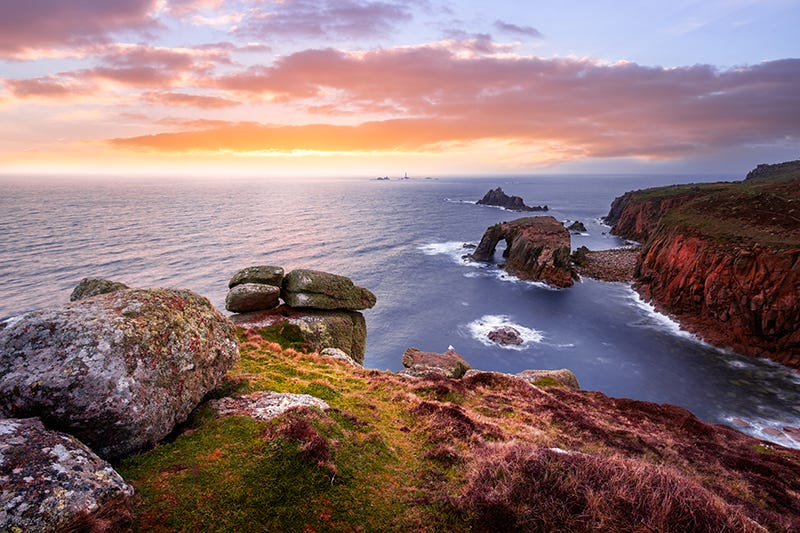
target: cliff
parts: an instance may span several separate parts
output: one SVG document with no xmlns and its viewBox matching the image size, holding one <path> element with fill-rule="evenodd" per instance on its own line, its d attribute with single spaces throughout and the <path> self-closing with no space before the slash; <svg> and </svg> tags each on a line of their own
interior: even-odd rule
<svg viewBox="0 0 800 533">
<path fill-rule="evenodd" d="M 336 360 L 289 350 L 264 340 L 257 330 L 239 330 L 241 361 L 231 372 L 229 384 L 216 395 L 264 395 L 263 391 L 310 394 L 325 401 L 318 407 L 295 408 L 265 422 L 239 412 L 201 409 L 173 440 L 123 462 L 117 469 L 136 490 L 132 527 L 138 531 L 237 531 L 259 529 L 274 531 L 724 531 L 796 531 L 800 526 L 800 452 L 759 441 L 727 427 L 705 424 L 680 407 L 606 397 L 600 393 L 527 382 L 521 378 L 496 373 L 471 371 L 461 379 L 415 378 L 348 366 Z"/>
<path fill-rule="evenodd" d="M 506 263 L 504 267 L 508 272 L 523 279 L 544 281 L 556 287 L 570 287 L 573 283 L 573 275 L 570 258 L 570 233 L 561 223 L 551 216 L 521 217 L 513 221 L 496 224 L 487 229 L 475 251 L 471 254 L 471 258 L 478 261 L 490 261 L 494 255 L 497 244 L 502 240 L 506 240 L 507 246 L 503 253 Z"/>
<path fill-rule="evenodd" d="M 712 343 L 744 354 L 769 358 L 795 368 L 800 368 L 800 161 L 776 166 L 760 166 L 750 179 L 740 182 L 674 186 L 627 193 L 613 202 L 607 221 L 613 224 L 613 232 L 624 237 L 644 241 L 635 276 L 635 287 L 641 294 L 678 319 L 685 328 Z"/>
</svg>

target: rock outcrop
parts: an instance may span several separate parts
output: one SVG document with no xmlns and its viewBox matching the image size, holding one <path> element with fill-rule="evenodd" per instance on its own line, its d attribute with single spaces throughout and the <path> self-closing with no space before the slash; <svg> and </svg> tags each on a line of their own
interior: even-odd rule
<svg viewBox="0 0 800 533">
<path fill-rule="evenodd" d="M 280 291 L 279 287 L 272 285 L 256 283 L 243 283 L 236 285 L 230 289 L 226 297 L 225 306 L 227 310 L 236 313 L 241 313 L 271 309 L 279 306 Z"/>
<path fill-rule="evenodd" d="M 491 331 L 486 335 L 490 340 L 496 343 L 504 346 L 513 345 L 521 345 L 524 341 L 518 330 L 510 326 L 502 326 Z"/>
<path fill-rule="evenodd" d="M 186 290 L 148 289 L 127 289 L 80 300 L 62 307 L 36 311 L 13 320 L 0 331 L 0 411 L 11 417 L 39 416 L 47 426 L 73 434 L 103 458 L 118 458 L 140 448 L 154 444 L 168 435 L 177 424 L 183 422 L 207 392 L 214 388 L 237 359 L 238 350 L 233 327 L 206 299 Z"/>
<path fill-rule="evenodd" d="M 286 305 L 282 305 L 272 310 L 234 315 L 230 318 L 234 324 L 243 328 L 268 328 L 285 322 L 299 327 L 308 349 L 316 351 L 321 351 L 327 348 L 337 348 L 343 351 L 359 364 L 363 364 L 366 345 L 366 323 L 362 314 L 358 312 L 343 310 L 295 309 Z"/>
<path fill-rule="evenodd" d="M 82 299 L 87 298 L 101 294 L 106 294 L 112 292 L 129 288 L 128 286 L 122 283 L 100 278 L 91 278 L 87 277 L 82 279 L 79 283 L 73 290 L 70 296 L 70 301 L 76 301 Z"/>
<path fill-rule="evenodd" d="M 587 232 L 587 229 L 583 223 L 584 222 L 578 221 L 574 221 L 568 226 L 567 227 L 568 230 L 572 232 L 578 233 L 582 233 Z"/>
<path fill-rule="evenodd" d="M 355 285 L 350 278 L 335 274 L 307 269 L 296 269 L 287 274 L 283 281 L 281 295 L 285 303 L 291 307 L 333 310 L 346 310 L 355 311 L 372 308 L 375 304 L 376 299 L 373 293 L 367 289 Z"/>
<path fill-rule="evenodd" d="M 133 494 L 133 489 L 108 463 L 97 456 L 86 446 L 70 435 L 45 429 L 42 423 L 36 418 L 0 420 L 0 531 L 37 531 L 48 532 L 85 530 L 74 527 L 76 523 L 88 520 L 91 515 L 102 513 L 104 506 L 123 506 Z M 116 507 L 103 531 L 121 530 L 127 516 Z"/>
<path fill-rule="evenodd" d="M 527 206 L 521 197 L 517 196 L 509 196 L 499 187 L 487 192 L 482 199 L 476 202 L 480 205 L 486 205 L 500 207 L 513 211 L 548 211 L 548 206 Z"/>
<path fill-rule="evenodd" d="M 471 368 L 461 355 L 455 352 L 452 348 L 443 353 L 428 352 L 424 352 L 416 348 L 412 347 L 406 350 L 402 357 L 401 361 L 405 369 L 398 374 L 407 376 L 418 377 L 441 376 L 447 378 L 461 378 Z"/>
<path fill-rule="evenodd" d="M 647 299 L 678 319 L 683 327 L 712 343 L 748 355 L 766 357 L 795 368 L 800 368 L 800 163 L 794 162 L 788 164 L 760 166 L 744 182 L 684 185 L 630 192 L 615 200 L 607 220 L 614 224 L 613 231 L 623 237 L 646 241 L 636 267 L 634 287 Z"/>
<path fill-rule="evenodd" d="M 570 287 L 573 283 L 573 273 L 570 257 L 571 248 L 569 231 L 553 217 L 547 216 L 521 218 L 510 222 L 505 222 L 489 227 L 475 250 L 470 256 L 475 261 L 490 261 L 494 255 L 497 244 L 500 240 L 506 240 L 507 246 L 502 256 L 506 259 L 505 269 L 510 273 L 527 280 L 540 280 L 559 288 Z"/>
<path fill-rule="evenodd" d="M 526 370 L 516 374 L 516 376 L 534 385 L 558 385 L 567 387 L 573 389 L 581 389 L 576 375 L 570 369 L 559 369 L 557 370 Z"/>
</svg>

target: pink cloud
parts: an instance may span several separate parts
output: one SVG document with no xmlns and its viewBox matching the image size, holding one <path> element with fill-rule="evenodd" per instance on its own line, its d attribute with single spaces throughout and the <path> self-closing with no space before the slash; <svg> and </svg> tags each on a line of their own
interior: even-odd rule
<svg viewBox="0 0 800 533">
<path fill-rule="evenodd" d="M 240 102 L 216 96 L 201 95 L 175 92 L 147 92 L 142 94 L 142 98 L 149 103 L 160 105 L 183 107 L 196 107 L 204 109 L 209 109 L 231 107 L 240 105 Z"/>
<path fill-rule="evenodd" d="M 9 79 L 1 80 L 15 98 L 21 99 L 38 98 L 50 98 L 61 99 L 84 95 L 90 92 L 88 88 L 79 84 L 72 80 L 61 80 L 56 78 L 46 77 L 39 77 L 39 78 L 16 80 Z"/>
<path fill-rule="evenodd" d="M 351 38 L 380 35 L 392 31 L 397 24 L 408 22 L 412 19 L 409 2 L 393 2 L 358 0 L 286 0 L 257 5 L 248 11 L 236 29 L 236 33 L 266 39 L 274 37 L 310 37 L 314 38 L 333 37 Z"/>
<path fill-rule="evenodd" d="M 89 0 L 75 1 L 53 0 L 0 0 L 0 56 L 13 57 L 24 54 L 30 50 L 67 46 L 85 46 L 110 41 L 110 34 L 128 31 L 144 31 L 157 28 L 158 24 L 153 15 L 158 4 L 158 0 Z"/>
<path fill-rule="evenodd" d="M 536 142 L 547 139 L 578 146 L 586 153 L 598 156 L 672 157 L 715 146 L 768 142 L 800 136 L 800 59 L 787 59 L 722 71 L 706 65 L 667 69 L 630 63 L 606 64 L 590 60 L 503 56 L 462 56 L 440 46 L 372 50 L 355 55 L 331 49 L 297 52 L 271 65 L 254 67 L 217 79 L 220 88 L 236 92 L 268 95 L 280 101 L 306 103 L 313 112 L 330 105 L 366 113 L 393 108 L 400 116 L 455 121 L 471 131 L 474 139 L 491 137 Z"/>
</svg>

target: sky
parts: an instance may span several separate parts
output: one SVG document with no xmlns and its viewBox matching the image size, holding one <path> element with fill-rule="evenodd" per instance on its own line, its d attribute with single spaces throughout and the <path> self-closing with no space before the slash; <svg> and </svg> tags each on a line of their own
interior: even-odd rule
<svg viewBox="0 0 800 533">
<path fill-rule="evenodd" d="M 744 174 L 756 164 L 800 159 L 800 0 L 451 1 L 447 0 L 0 0 L 0 174 L 311 175 L 419 176 L 598 172 Z"/>
</svg>

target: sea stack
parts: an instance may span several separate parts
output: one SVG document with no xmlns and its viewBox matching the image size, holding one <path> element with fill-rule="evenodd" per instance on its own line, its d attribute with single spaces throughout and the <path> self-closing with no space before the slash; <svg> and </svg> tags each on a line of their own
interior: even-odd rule
<svg viewBox="0 0 800 533">
<path fill-rule="evenodd" d="M 500 207 L 513 211 L 548 211 L 548 206 L 527 206 L 521 197 L 517 196 L 509 196 L 499 187 L 487 192 L 482 199 L 476 202 L 480 205 L 486 205 Z"/>
</svg>

